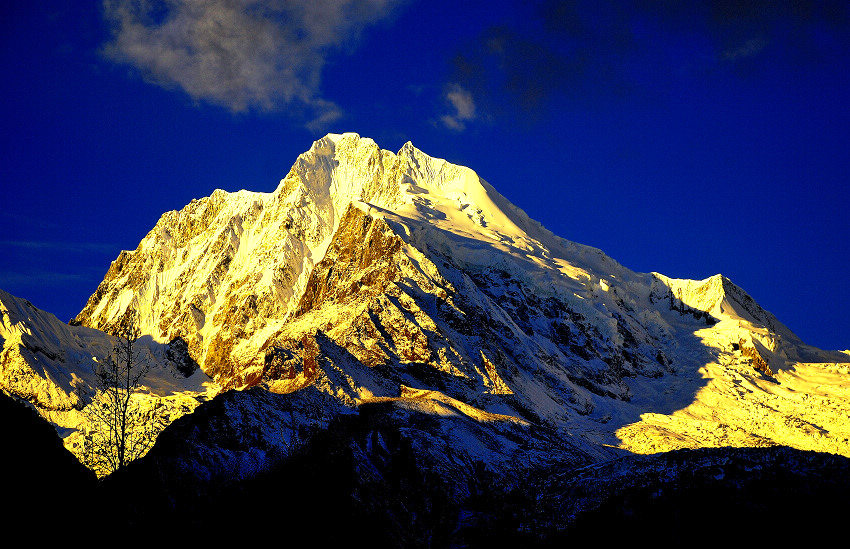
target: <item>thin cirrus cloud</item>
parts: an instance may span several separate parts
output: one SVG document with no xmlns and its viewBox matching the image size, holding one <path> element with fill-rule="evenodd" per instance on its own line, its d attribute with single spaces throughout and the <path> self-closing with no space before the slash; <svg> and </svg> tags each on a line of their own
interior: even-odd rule
<svg viewBox="0 0 850 549">
<path fill-rule="evenodd" d="M 453 85 L 448 87 L 444 94 L 444 98 L 451 110 L 451 112 L 440 117 L 440 121 L 445 127 L 455 131 L 462 131 L 466 128 L 466 124 L 476 118 L 476 106 L 473 98 L 470 92 L 458 85 Z"/>
<path fill-rule="evenodd" d="M 102 261 L 88 261 L 93 258 L 114 257 L 120 248 L 115 244 L 95 242 L 75 242 L 24 240 L 0 240 L 0 255 L 7 260 L 9 265 L 14 265 L 14 269 L 6 269 L 4 265 L 0 265 L 0 288 L 15 291 L 19 289 L 41 288 L 55 286 L 62 286 L 81 282 L 88 283 L 99 280 L 102 275 Z M 86 258 L 87 262 L 80 272 L 70 273 L 61 271 L 62 258 Z M 54 263 L 59 260 L 59 264 Z"/>
<path fill-rule="evenodd" d="M 75 273 L 64 273 L 42 270 L 34 270 L 26 272 L 10 271 L 0 270 L 0 288 L 12 288 L 23 287 L 28 288 L 47 285 L 62 285 L 72 283 L 97 281 L 97 275 L 86 275 Z"/>
<path fill-rule="evenodd" d="M 117 248 L 115 244 L 99 243 L 75 242 L 41 241 L 28 241 L 4 240 L 0 242 L 0 249 L 16 249 L 24 251 L 61 250 L 72 253 L 97 253 L 114 252 Z"/>
<path fill-rule="evenodd" d="M 307 128 L 316 129 L 341 117 L 342 111 L 335 103 L 321 96 L 322 72 L 329 54 L 352 45 L 365 27 L 390 17 L 401 0 L 104 0 L 104 17 L 111 30 L 111 38 L 103 49 L 108 59 L 135 67 L 149 81 L 163 87 L 181 89 L 195 101 L 218 105 L 237 113 L 252 110 L 262 112 L 286 110 L 308 120 Z"/>
</svg>

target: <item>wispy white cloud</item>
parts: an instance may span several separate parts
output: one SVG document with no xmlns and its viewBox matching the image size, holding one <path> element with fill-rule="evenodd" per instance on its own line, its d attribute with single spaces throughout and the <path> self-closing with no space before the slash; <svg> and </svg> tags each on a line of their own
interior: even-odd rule
<svg viewBox="0 0 850 549">
<path fill-rule="evenodd" d="M 12 248 L 36 251 L 43 250 L 60 250 L 77 253 L 95 253 L 114 252 L 118 249 L 118 245 L 103 243 L 69 242 L 47 241 L 22 241 L 2 240 L 0 243 L 0 248 Z"/>
<path fill-rule="evenodd" d="M 443 97 L 451 111 L 451 112 L 440 117 L 440 120 L 445 127 L 455 131 L 463 131 L 466 127 L 466 123 L 476 118 L 476 106 L 473 98 L 470 92 L 458 85 L 451 85 L 446 90 Z"/>
<path fill-rule="evenodd" d="M 96 281 L 97 277 L 83 274 L 54 272 L 42 270 L 33 270 L 25 272 L 11 271 L 4 271 L 0 270 L 0 288 L 12 288 L 23 287 L 25 288 L 67 284 L 79 282 L 87 282 Z"/>
<path fill-rule="evenodd" d="M 120 248 L 117 244 L 90 242 L 72 242 L 29 240 L 0 240 L 0 256 L 8 260 L 6 265 L 0 265 L 0 287 L 8 291 L 22 291 L 26 289 L 60 286 L 78 283 L 95 283 L 103 277 L 103 258 L 116 256 Z M 77 272 L 66 272 L 70 268 Z"/>
<path fill-rule="evenodd" d="M 250 110 L 267 111 L 286 109 L 298 111 L 309 120 L 308 126 L 317 127 L 337 119 L 342 113 L 339 107 L 322 96 L 320 88 L 322 71 L 329 53 L 350 46 L 365 27 L 388 17 L 402 0 L 104 0 L 104 16 L 111 29 L 112 37 L 103 50 L 114 61 L 134 66 L 150 81 L 164 87 L 181 89 L 196 101 L 220 105 L 234 112 Z"/>
</svg>

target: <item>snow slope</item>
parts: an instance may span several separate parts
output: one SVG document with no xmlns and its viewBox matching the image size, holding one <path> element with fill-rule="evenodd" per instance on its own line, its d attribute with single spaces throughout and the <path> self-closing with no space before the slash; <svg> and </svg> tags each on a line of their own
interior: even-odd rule
<svg viewBox="0 0 850 549">
<path fill-rule="evenodd" d="M 113 350 L 115 338 L 98 330 L 81 326 L 70 326 L 60 321 L 53 315 L 35 308 L 31 303 L 0 290 L 0 389 L 28 403 L 57 428 L 69 450 L 77 453 L 82 452 L 84 433 L 89 428 L 84 412 L 96 387 L 94 369 L 98 362 L 104 362 Z M 217 388 L 200 369 L 188 377 L 181 374 L 169 358 L 174 352 L 169 353 L 169 346 L 156 343 L 148 336 L 139 340 L 139 360 L 150 364 L 151 368 L 135 396 L 147 413 L 158 415 L 169 421 L 189 412 L 203 400 L 217 392 Z"/>
</svg>

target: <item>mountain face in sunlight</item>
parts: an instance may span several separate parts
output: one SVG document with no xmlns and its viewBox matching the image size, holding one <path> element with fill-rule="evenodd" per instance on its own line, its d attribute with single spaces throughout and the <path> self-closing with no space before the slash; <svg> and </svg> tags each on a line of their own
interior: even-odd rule
<svg viewBox="0 0 850 549">
<path fill-rule="evenodd" d="M 295 398 L 308 387 L 332 398 L 335 413 L 351 412 L 368 403 L 387 403 L 440 418 L 463 418 L 490 430 L 511 432 L 544 428 L 579 454 L 602 458 L 621 448 L 640 453 L 709 446 L 789 446 L 850 455 L 849 355 L 810 348 L 741 289 L 720 274 L 699 282 L 631 271 L 599 251 L 558 237 L 528 217 L 470 169 L 428 156 L 408 142 L 396 153 L 380 149 L 374 141 L 350 133 L 323 137 L 298 159 L 273 193 L 220 191 L 163 216 L 134 251 L 122 252 L 75 321 L 87 327 L 108 331 L 128 308 L 136 309 L 153 345 L 183 340 L 191 358 L 223 389 L 254 387 Z M 508 465 L 515 454 L 527 451 L 512 441 L 518 434 L 498 435 L 490 447 L 459 436 L 470 456 Z"/>
<path fill-rule="evenodd" d="M 839 494 L 821 472 L 850 469 L 850 354 L 811 348 L 724 275 L 697 281 L 631 271 L 598 250 L 557 237 L 516 207 L 470 169 L 428 156 L 408 142 L 395 154 L 356 134 L 327 135 L 300 156 L 273 193 L 219 191 L 164 215 L 134 251 L 121 252 L 80 314 L 69 325 L 0 290 L 0 390 L 28 404 L 56 428 L 68 450 L 80 457 L 88 445 L 88 415 L 98 364 L 107 360 L 116 340 L 110 334 L 129 310 L 137 311 L 141 329 L 140 356 L 152 369 L 132 398 L 150 421 L 168 425 L 148 454 L 92 488 L 112 502 L 131 485 L 136 496 L 111 510 L 144 524 L 201 524 L 224 508 L 246 520 L 279 513 L 278 489 L 295 495 L 286 511 L 306 525 L 317 521 L 312 509 L 327 505 L 352 523 L 383 533 L 389 546 L 452 539 L 470 543 L 518 534 L 558 539 L 568 527 L 591 533 L 600 522 L 628 523 L 634 501 L 650 516 L 657 502 L 668 506 L 737 500 L 734 516 L 762 518 L 797 499 L 796 493 L 773 485 L 808 487 L 814 502 L 820 493 Z"/>
</svg>

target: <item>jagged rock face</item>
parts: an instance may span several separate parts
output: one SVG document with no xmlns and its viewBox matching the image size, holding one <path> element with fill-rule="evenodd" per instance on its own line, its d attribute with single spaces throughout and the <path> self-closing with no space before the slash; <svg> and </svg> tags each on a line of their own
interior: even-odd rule
<svg viewBox="0 0 850 549">
<path fill-rule="evenodd" d="M 430 386 L 469 403 L 491 402 L 496 410 L 494 395 L 508 398 L 511 408 L 538 409 L 547 406 L 567 415 L 570 408 L 582 413 L 592 406 L 587 399 L 587 390 L 616 398 L 626 398 L 629 389 L 622 382 L 626 370 L 616 346 L 602 341 L 599 329 L 585 321 L 584 317 L 553 296 L 544 304 L 527 287 L 524 294 L 517 281 L 498 269 L 476 274 L 478 283 L 438 254 L 432 256 L 442 262 L 440 268 L 403 239 L 388 222 L 352 206 L 343 219 L 324 259 L 314 268 L 303 297 L 291 322 L 275 338 L 279 340 L 299 340 L 318 329 L 362 364 L 381 372 L 382 378 L 392 380 L 392 386 Z M 628 331 L 634 352 L 629 356 L 660 370 L 659 362 L 640 353 L 638 341 Z M 576 360 L 568 369 L 576 349 L 600 368 Z M 528 388 L 537 388 L 535 402 L 528 398 Z M 577 333 L 576 338 L 566 336 L 571 326 Z M 641 329 L 637 336 L 646 340 L 649 336 Z M 365 390 L 357 397 L 370 398 Z M 619 368 L 612 370 L 606 360 Z M 454 285 L 444 275 L 454 278 Z"/>
<path fill-rule="evenodd" d="M 260 344 L 245 342 L 270 325 L 280 325 L 299 302 L 313 265 L 321 258 L 349 202 L 360 199 L 376 205 L 394 208 L 402 197 L 401 187 L 416 168 L 411 146 L 398 155 L 380 149 L 370 140 L 345 138 L 337 142 L 328 138 L 316 142 L 311 150 L 300 157 L 274 193 L 254 193 L 243 191 L 230 195 L 221 190 L 191 203 L 179 212 L 166 212 L 134 252 L 123 252 L 111 266 L 105 278 L 77 318 L 81 324 L 107 330 L 130 304 L 140 311 L 143 331 L 164 343 L 180 336 L 186 341 L 193 356 L 212 375 L 231 377 L 244 363 L 250 363 Z"/>
<path fill-rule="evenodd" d="M 273 193 L 219 192 L 164 215 L 135 251 L 122 253 L 76 320 L 86 326 L 108 329 L 130 305 L 140 312 L 144 331 L 163 344 L 181 338 L 190 357 L 225 387 L 240 388 L 261 384 L 278 393 L 292 393 L 313 385 L 348 406 L 384 400 L 442 415 L 460 414 L 483 421 L 542 424 L 604 452 L 598 442 L 644 452 L 703 445 L 784 443 L 850 453 L 843 423 L 850 399 L 846 390 L 820 391 L 807 380 L 805 389 L 826 404 L 825 419 L 805 419 L 806 428 L 795 422 L 804 412 L 792 394 L 795 380 L 819 378 L 839 387 L 846 355 L 826 353 L 807 346 L 734 284 L 720 275 L 701 281 L 675 280 L 662 275 L 634 273 L 597 250 L 556 237 L 510 203 L 471 170 L 428 156 L 407 143 L 396 155 L 355 134 L 327 135 L 301 156 Z M 750 417 L 715 409 L 716 399 L 751 401 Z"/>
</svg>

